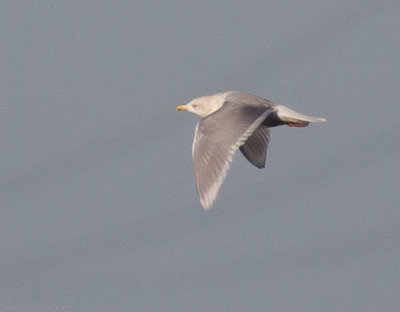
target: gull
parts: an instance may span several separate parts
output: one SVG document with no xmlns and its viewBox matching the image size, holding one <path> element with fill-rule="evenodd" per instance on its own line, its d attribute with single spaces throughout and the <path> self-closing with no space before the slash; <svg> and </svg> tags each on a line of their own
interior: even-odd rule
<svg viewBox="0 0 400 312">
<path fill-rule="evenodd" d="M 178 105 L 176 109 L 190 112 L 202 117 L 196 126 L 192 148 L 195 181 L 198 195 L 202 207 L 207 210 L 211 209 L 223 181 L 235 154 L 239 148 L 249 162 L 259 169 L 265 168 L 266 156 L 270 135 L 270 128 L 276 126 L 287 125 L 291 127 L 304 127 L 311 123 L 324 123 L 326 119 L 303 115 L 282 105 L 276 104 L 269 100 L 248 93 L 237 91 L 226 91 L 217 94 L 199 97 L 194 99 L 185 105 Z"/>
</svg>

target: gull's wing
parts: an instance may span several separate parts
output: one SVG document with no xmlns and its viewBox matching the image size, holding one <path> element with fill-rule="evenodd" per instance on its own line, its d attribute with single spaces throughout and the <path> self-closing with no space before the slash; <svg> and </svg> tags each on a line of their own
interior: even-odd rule
<svg viewBox="0 0 400 312">
<path fill-rule="evenodd" d="M 250 163 L 251 162 L 254 166 L 261 169 L 265 167 L 267 150 L 270 136 L 270 132 L 269 128 L 261 125 L 254 132 L 245 142 L 240 148 L 240 150 Z"/>
<path fill-rule="evenodd" d="M 268 115 L 273 111 L 271 108 L 259 105 L 251 105 L 226 102 L 219 110 L 208 116 L 200 120 L 196 127 L 192 150 L 194 166 L 195 179 L 198 195 L 201 203 L 204 209 L 210 209 L 215 199 L 235 153 L 254 132 L 261 124 Z"/>
</svg>

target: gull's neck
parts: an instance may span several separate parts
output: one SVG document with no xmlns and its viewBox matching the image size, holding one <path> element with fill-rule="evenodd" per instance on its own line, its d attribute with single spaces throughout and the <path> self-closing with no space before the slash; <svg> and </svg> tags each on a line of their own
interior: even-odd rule
<svg viewBox="0 0 400 312">
<path fill-rule="evenodd" d="M 204 96 L 197 98 L 192 101 L 192 103 L 198 103 L 203 106 L 203 110 L 198 112 L 198 113 L 201 117 L 205 117 L 213 113 L 221 108 L 225 101 L 230 91 L 226 91 L 228 92 L 222 92 L 212 95 Z"/>
</svg>

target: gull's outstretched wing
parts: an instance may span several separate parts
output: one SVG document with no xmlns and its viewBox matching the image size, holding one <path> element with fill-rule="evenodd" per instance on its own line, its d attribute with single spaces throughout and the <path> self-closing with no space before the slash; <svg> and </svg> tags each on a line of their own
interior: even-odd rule
<svg viewBox="0 0 400 312">
<path fill-rule="evenodd" d="M 265 167 L 267 150 L 269 142 L 270 134 L 270 128 L 260 125 L 254 132 L 246 141 L 240 148 L 240 150 L 250 163 L 251 162 L 254 166 L 261 169 Z"/>
<path fill-rule="evenodd" d="M 235 153 L 255 131 L 269 114 L 273 111 L 271 108 L 259 105 L 251 105 L 228 102 L 225 102 L 223 106 L 217 111 L 210 115 L 200 120 L 196 127 L 192 151 L 193 157 L 195 178 L 198 196 L 204 209 L 210 209 L 215 199 Z"/>
</svg>

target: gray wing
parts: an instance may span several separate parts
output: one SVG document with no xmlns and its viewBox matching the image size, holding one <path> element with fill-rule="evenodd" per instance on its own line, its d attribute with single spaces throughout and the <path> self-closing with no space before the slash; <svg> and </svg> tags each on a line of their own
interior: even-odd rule
<svg viewBox="0 0 400 312">
<path fill-rule="evenodd" d="M 254 166 L 261 169 L 265 167 L 267 150 L 269 142 L 270 135 L 270 131 L 268 127 L 265 127 L 261 125 L 254 132 L 246 141 L 240 148 L 240 150 L 250 163 L 251 162 Z"/>
<path fill-rule="evenodd" d="M 264 106 L 257 106 L 242 104 L 234 104 L 230 102 L 226 102 L 221 109 L 206 117 L 200 120 L 196 127 L 194 140 L 192 149 L 196 187 L 201 204 L 204 209 L 210 209 L 215 199 L 235 153 L 261 124 L 266 117 L 270 114 L 272 110 Z"/>
</svg>

